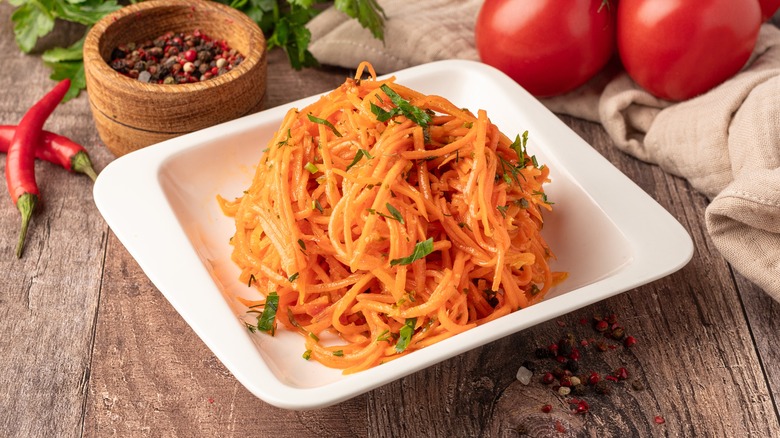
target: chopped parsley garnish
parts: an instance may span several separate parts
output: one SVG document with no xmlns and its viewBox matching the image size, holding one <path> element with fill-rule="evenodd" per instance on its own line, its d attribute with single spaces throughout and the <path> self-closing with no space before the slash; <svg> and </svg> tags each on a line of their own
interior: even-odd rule
<svg viewBox="0 0 780 438">
<path fill-rule="evenodd" d="M 347 171 L 359 162 L 364 156 L 368 159 L 372 159 L 373 158 L 369 153 L 367 150 L 360 148 L 357 152 L 351 163 L 347 166 L 345 170 Z"/>
<path fill-rule="evenodd" d="M 500 205 L 496 207 L 499 212 L 501 213 L 502 217 L 506 218 L 507 210 L 508 207 L 506 206 L 500 206 Z"/>
<path fill-rule="evenodd" d="M 310 359 L 312 352 L 311 350 L 307 350 L 302 354 L 302 358 L 308 361 Z"/>
<path fill-rule="evenodd" d="M 324 213 L 324 210 L 319 201 L 320 200 L 315 199 L 312 203 L 312 209 L 316 209 L 317 210 L 321 213 Z"/>
<path fill-rule="evenodd" d="M 304 165 L 305 170 L 306 170 L 312 174 L 319 172 L 319 168 L 314 163 L 308 162 Z"/>
<path fill-rule="evenodd" d="M 527 199 L 523 198 L 521 198 L 513 202 L 523 209 L 527 209 L 529 207 L 529 203 Z"/>
<path fill-rule="evenodd" d="M 513 180 L 520 186 L 520 182 L 517 175 L 520 175 L 525 181 L 525 177 L 520 171 L 521 167 L 516 166 L 501 156 L 497 154 L 501 168 L 502 172 L 502 176 L 504 180 L 507 184 L 511 184 Z"/>
<path fill-rule="evenodd" d="M 287 135 L 286 139 L 277 143 L 277 146 L 280 147 L 287 145 L 289 141 L 291 138 L 291 131 L 289 128 L 287 131 Z"/>
<path fill-rule="evenodd" d="M 379 212 L 373 209 L 368 209 L 370 214 L 377 214 L 388 219 L 394 219 L 402 224 L 406 224 L 400 212 L 394 207 L 390 203 L 386 203 L 386 207 L 390 215 Z"/>
<path fill-rule="evenodd" d="M 289 282 L 294 282 L 299 276 L 299 272 L 295 272 L 297 273 L 292 274 L 288 279 Z"/>
<path fill-rule="evenodd" d="M 412 254 L 406 257 L 391 260 L 390 263 L 391 266 L 402 265 L 407 265 L 412 263 L 417 260 L 421 259 L 433 252 L 433 239 L 432 237 L 424 241 L 416 243 Z"/>
<path fill-rule="evenodd" d="M 335 350 L 334 352 L 333 350 L 333 355 L 338 357 L 342 357 L 344 354 L 343 350 Z"/>
<path fill-rule="evenodd" d="M 302 239 L 298 239 L 297 242 L 301 249 L 305 251 L 306 250 L 306 246 L 304 241 Z"/>
<path fill-rule="evenodd" d="M 518 159 L 518 166 L 525 167 L 526 159 L 526 147 L 528 139 L 528 131 L 525 131 L 522 135 L 522 138 L 519 134 L 514 141 L 509 147 L 516 152 Z"/>
<path fill-rule="evenodd" d="M 389 331 L 390 330 L 386 329 L 380 333 L 377 337 L 376 339 L 378 342 L 387 341 L 389 340 L 391 336 Z"/>
<path fill-rule="evenodd" d="M 308 118 L 311 122 L 323 125 L 331 129 L 334 134 L 338 137 L 342 137 L 342 135 L 330 121 L 316 117 L 309 113 L 307 116 Z"/>
<path fill-rule="evenodd" d="M 407 318 L 404 325 L 399 331 L 399 338 L 397 343 L 395 347 L 396 352 L 400 353 L 404 351 L 408 346 L 414 333 L 414 329 L 416 324 L 417 318 Z"/>
<path fill-rule="evenodd" d="M 430 114 L 420 108 L 413 105 L 408 101 L 404 99 L 393 90 L 387 84 L 383 84 L 380 88 L 390 99 L 397 107 L 390 111 L 391 114 L 388 119 L 397 113 L 403 115 L 418 125 L 424 128 L 428 126 L 432 119 Z M 372 105 L 372 111 L 374 111 L 374 107 Z M 381 110 L 378 106 L 377 108 Z"/>
<path fill-rule="evenodd" d="M 254 275 L 255 274 L 250 274 L 250 275 L 247 286 L 250 287 L 251 287 L 252 283 L 256 283 L 256 279 Z"/>
<path fill-rule="evenodd" d="M 272 292 L 267 295 L 263 311 L 257 318 L 257 325 L 255 329 L 269 333 L 273 336 L 275 333 L 275 320 L 278 306 L 279 298 L 278 294 L 276 292 Z"/>
<path fill-rule="evenodd" d="M 542 201 L 546 204 L 552 205 L 555 203 L 548 201 L 546 193 L 539 191 L 534 191 L 533 194 L 535 195 L 539 195 L 542 199 Z"/>
</svg>

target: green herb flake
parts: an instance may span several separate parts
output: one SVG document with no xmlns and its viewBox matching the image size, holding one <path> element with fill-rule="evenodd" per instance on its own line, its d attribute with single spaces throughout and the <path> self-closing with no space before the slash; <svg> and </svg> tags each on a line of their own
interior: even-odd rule
<svg viewBox="0 0 780 438">
<path fill-rule="evenodd" d="M 322 206 L 319 201 L 320 200 L 315 199 L 312 203 L 312 209 L 314 209 L 318 210 L 321 214 L 324 213 L 324 210 Z"/>
<path fill-rule="evenodd" d="M 313 163 L 309 162 L 307 162 L 304 167 L 309 173 L 314 174 L 318 173 L 319 171 L 319 169 L 317 165 Z"/>
<path fill-rule="evenodd" d="M 309 360 L 310 360 L 312 352 L 311 350 L 307 350 L 302 354 L 302 358 L 308 361 Z"/>
<path fill-rule="evenodd" d="M 433 238 L 431 237 L 424 241 L 416 243 L 412 254 L 406 257 L 391 260 L 390 263 L 391 266 L 402 265 L 407 265 L 412 263 L 417 260 L 421 259 L 433 252 Z"/>
<path fill-rule="evenodd" d="M 506 206 L 500 206 L 500 205 L 495 208 L 501 213 L 501 214 L 503 218 L 506 218 L 507 211 L 508 207 Z"/>
<path fill-rule="evenodd" d="M 553 205 L 554 203 L 549 201 L 547 197 L 546 193 L 539 191 L 534 191 L 533 194 L 536 195 L 540 196 L 542 200 L 545 204 Z"/>
<path fill-rule="evenodd" d="M 299 275 L 299 273 L 297 272 L 293 274 L 288 278 L 288 281 L 292 283 L 293 282 L 298 279 Z"/>
<path fill-rule="evenodd" d="M 402 224 L 406 224 L 400 212 L 394 207 L 390 203 L 386 203 L 386 207 L 390 215 L 385 214 L 380 212 L 377 212 L 373 209 L 368 209 L 370 214 L 377 214 L 388 219 L 394 219 Z"/>
<path fill-rule="evenodd" d="M 342 135 L 330 121 L 320 118 L 313 116 L 310 112 L 307 116 L 308 118 L 311 122 L 323 125 L 331 129 L 332 132 L 338 137 L 342 137 Z"/>
<path fill-rule="evenodd" d="M 385 110 L 372 102 L 370 106 L 372 113 L 377 116 L 377 121 L 381 122 L 385 122 L 389 120 L 393 117 L 399 112 L 397 107 L 390 111 Z"/>
<path fill-rule="evenodd" d="M 379 342 L 388 341 L 390 338 L 390 334 L 388 329 L 386 329 L 383 331 L 377 336 L 376 341 Z"/>
<path fill-rule="evenodd" d="M 275 333 L 275 322 L 279 299 L 278 295 L 275 291 L 268 294 L 263 310 L 262 314 L 259 315 L 257 319 L 257 330 L 267 332 L 273 336 Z"/>
<path fill-rule="evenodd" d="M 343 350 L 335 350 L 334 352 L 333 350 L 333 355 L 339 357 L 345 356 Z"/>
<path fill-rule="evenodd" d="M 289 129 L 287 130 L 287 134 L 286 139 L 277 143 L 277 147 L 281 148 L 281 147 L 289 144 L 289 140 L 291 139 L 291 130 Z"/>
<path fill-rule="evenodd" d="M 364 156 L 368 159 L 372 159 L 373 158 L 367 150 L 360 148 L 357 152 L 351 163 L 347 166 L 345 170 L 347 171 L 359 162 Z"/>
<path fill-rule="evenodd" d="M 522 208 L 522 209 L 526 209 L 529 208 L 530 205 L 527 199 L 523 198 L 521 198 L 518 200 L 514 202 Z"/>
<path fill-rule="evenodd" d="M 399 338 L 397 343 L 395 347 L 396 352 L 400 353 L 406 350 L 409 344 L 414 333 L 414 329 L 416 325 L 417 318 L 407 318 L 403 327 L 399 331 Z"/>
<path fill-rule="evenodd" d="M 524 131 L 522 135 L 517 135 L 516 138 L 510 146 L 516 153 L 518 158 L 518 167 L 525 167 L 526 161 L 527 146 L 528 136 L 528 131 Z"/>
<path fill-rule="evenodd" d="M 306 250 L 306 246 L 304 241 L 302 239 L 298 239 L 297 242 L 301 249 L 305 251 Z"/>
<path fill-rule="evenodd" d="M 397 107 L 399 112 L 418 125 L 424 128 L 428 126 L 432 119 L 429 113 L 418 107 L 414 106 L 408 101 L 404 99 L 393 90 L 387 84 L 383 84 L 380 88 L 390 99 Z"/>
<path fill-rule="evenodd" d="M 247 286 L 250 287 L 251 287 L 252 283 L 256 283 L 256 279 L 254 275 L 255 274 L 250 274 L 250 278 L 249 278 Z"/>
</svg>

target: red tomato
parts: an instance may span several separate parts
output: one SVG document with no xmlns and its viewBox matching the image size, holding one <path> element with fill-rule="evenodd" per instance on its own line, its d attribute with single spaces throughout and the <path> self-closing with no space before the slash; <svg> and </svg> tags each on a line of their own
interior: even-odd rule
<svg viewBox="0 0 780 438">
<path fill-rule="evenodd" d="M 780 8 L 780 0 L 759 0 L 760 5 L 762 13 L 762 21 L 765 21 L 774 16 L 774 15 Z"/>
<path fill-rule="evenodd" d="M 511 77 L 535 96 L 546 97 L 565 93 L 583 84 L 594 75 L 609 61 L 615 50 L 615 37 L 614 12 L 607 1 L 599 0 L 569 0 L 564 7 L 559 0 L 487 0 L 483 5 L 478 16 L 475 29 L 476 46 L 482 61 L 499 69 Z"/>
<path fill-rule="evenodd" d="M 646 90 L 658 97 L 670 100 L 684 100 L 705 92 L 734 75 L 744 66 L 754 48 L 761 22 L 761 11 L 757 1 L 711 0 L 621 0 L 617 9 L 617 37 L 618 51 L 626 71 L 632 79 Z"/>
</svg>

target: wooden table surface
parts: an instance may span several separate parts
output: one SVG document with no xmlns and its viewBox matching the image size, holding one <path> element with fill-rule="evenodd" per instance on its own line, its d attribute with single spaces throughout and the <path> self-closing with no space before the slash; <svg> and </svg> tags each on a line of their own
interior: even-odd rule
<svg viewBox="0 0 780 438">
<path fill-rule="evenodd" d="M 717 252 L 705 230 L 703 215 L 707 201 L 684 181 L 615 150 L 601 126 L 563 116 L 563 120 L 678 219 L 692 236 L 696 252 L 688 265 L 673 275 L 492 343 L 332 407 L 309 411 L 287 411 L 269 405 L 251 395 L 211 353 L 156 289 L 103 220 L 93 202 L 90 180 L 39 161 L 35 168 L 45 201 L 34 217 L 23 259 L 13 256 L 19 225 L 18 213 L 9 200 L 2 202 L 0 217 L 0 437 L 205 436 L 343 437 L 514 436 L 694 436 L 757 437 L 780 436 L 777 398 L 780 387 L 779 305 L 733 270 Z M 601 339 L 589 323 L 595 314 L 615 314 L 638 344 L 599 352 L 591 345 L 582 347 L 581 369 L 607 373 L 623 365 L 630 373 L 629 380 L 608 384 L 608 394 L 588 393 L 580 397 L 590 405 L 588 414 L 571 414 L 569 400 L 539 382 L 538 374 L 555 366 L 549 359 L 537 359 L 534 351 L 573 332 L 577 340 Z M 0 53 L 5 53 L 0 83 L 0 124 L 17 124 L 24 112 L 54 84 L 39 56 L 23 56 L 15 45 L 9 18 L 12 7 L 0 2 Z M 344 81 L 345 71 L 324 69 L 292 72 L 282 52 L 272 51 L 269 58 L 267 108 L 332 88 Z M 115 158 L 101 144 L 93 123 L 85 93 L 57 109 L 45 127 L 86 145 L 99 171 Z M 41 42 L 40 47 L 77 38 L 82 29 L 61 25 L 56 38 Z M 531 359 L 537 374 L 528 386 L 516 381 L 518 366 Z M 544 403 L 553 406 L 550 414 L 540 411 Z"/>
</svg>

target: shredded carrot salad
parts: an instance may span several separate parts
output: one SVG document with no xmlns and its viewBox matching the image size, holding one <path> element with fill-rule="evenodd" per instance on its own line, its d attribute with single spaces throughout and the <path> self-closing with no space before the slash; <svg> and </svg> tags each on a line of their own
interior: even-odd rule
<svg viewBox="0 0 780 438">
<path fill-rule="evenodd" d="M 355 77 L 302 110 L 290 109 L 260 160 L 251 186 L 234 202 L 217 197 L 225 214 L 235 218 L 232 259 L 242 270 L 240 280 L 258 290 L 257 301 L 241 299 L 257 317 L 257 325 L 247 323 L 248 328 L 273 333 L 278 323 L 305 336 L 305 358 L 351 373 L 373 367 L 540 301 L 551 287 L 564 279 L 565 274 L 552 272 L 547 261 L 554 256 L 540 234 L 543 224 L 542 211 L 552 209 L 543 189 L 550 171 L 526 151 L 527 131 L 513 141 L 491 123 L 484 109 L 471 113 L 438 96 L 425 95 L 395 83 L 394 78 L 378 80 L 371 64 L 361 63 Z M 339 335 L 336 343 L 319 340 L 325 332 Z M 371 77 L 361 80 L 365 70 Z"/>
</svg>

